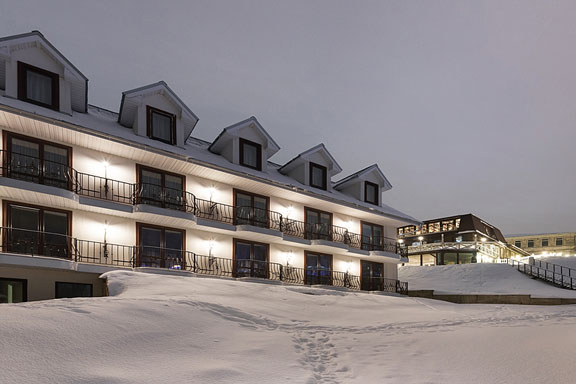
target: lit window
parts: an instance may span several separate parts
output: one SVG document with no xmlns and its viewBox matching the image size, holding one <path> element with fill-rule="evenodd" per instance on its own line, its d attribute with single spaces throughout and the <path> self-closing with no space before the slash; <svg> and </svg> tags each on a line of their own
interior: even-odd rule
<svg viewBox="0 0 576 384">
<path fill-rule="evenodd" d="M 547 239 L 542 239 L 542 247 L 548 247 L 549 245 L 549 240 Z"/>
<path fill-rule="evenodd" d="M 262 170 L 262 163 L 261 152 L 262 148 L 260 144 L 255 143 L 241 138 L 240 141 L 240 159 L 239 163 L 244 166 L 258 170 Z"/>
<path fill-rule="evenodd" d="M 365 190 L 364 201 L 372 204 L 377 205 L 379 204 L 379 186 L 376 184 L 366 181 L 365 184 Z"/>
<path fill-rule="evenodd" d="M 528 240 L 527 244 L 528 248 L 533 248 L 534 246 L 534 240 Z"/>
<path fill-rule="evenodd" d="M 556 238 L 556 246 L 563 246 L 563 238 Z"/>
<path fill-rule="evenodd" d="M 25 101 L 52 109 L 59 110 L 59 75 L 18 61 L 18 98 Z"/>
<path fill-rule="evenodd" d="M 520 248 L 521 246 L 521 241 L 519 240 L 515 241 L 514 244 L 515 246 Z"/>
<path fill-rule="evenodd" d="M 460 227 L 460 223 L 461 219 L 459 218 L 457 219 L 455 219 L 455 229 L 458 229 Z"/>
<path fill-rule="evenodd" d="M 327 168 L 323 166 L 314 163 L 310 163 L 310 186 L 326 190 L 327 188 Z"/>
<path fill-rule="evenodd" d="M 149 106 L 147 106 L 147 136 L 152 139 L 164 142 L 170 144 L 176 144 L 176 120 L 175 115 L 169 113 Z"/>
</svg>

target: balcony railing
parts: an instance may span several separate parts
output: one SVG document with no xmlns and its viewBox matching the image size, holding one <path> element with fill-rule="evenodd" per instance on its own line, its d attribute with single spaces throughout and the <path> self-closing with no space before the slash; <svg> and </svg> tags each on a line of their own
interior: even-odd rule
<svg viewBox="0 0 576 384">
<path fill-rule="evenodd" d="M 407 294 L 407 283 L 381 277 L 364 278 L 345 272 L 314 268 L 300 268 L 266 261 L 229 259 L 203 255 L 180 249 L 173 249 L 149 246 L 136 246 L 122 245 L 79 239 L 68 235 L 13 228 L 0 227 L 2 242 L 0 246 L 1 252 L 34 256 L 43 256 L 54 257 L 72 261 L 116 267 L 149 267 L 191 271 L 198 274 L 229 277 L 254 277 L 301 285 L 325 285 L 348 288 L 355 290 L 371 290 Z"/>
<path fill-rule="evenodd" d="M 384 237 L 372 238 L 351 232 L 343 227 L 331 225 L 310 223 L 286 218 L 278 212 L 252 207 L 234 206 L 197 198 L 190 192 L 147 183 L 129 183 L 76 171 L 75 169 L 64 164 L 47 161 L 40 162 L 39 158 L 17 154 L 10 154 L 6 151 L 2 151 L 2 176 L 61 188 L 73 191 L 82 196 L 125 204 L 144 204 L 191 213 L 199 218 L 235 225 L 248 225 L 275 230 L 290 236 L 311 240 L 325 240 L 345 244 L 352 248 L 374 251 L 386 251 L 404 256 L 406 249 L 398 246 L 396 240 Z"/>
</svg>

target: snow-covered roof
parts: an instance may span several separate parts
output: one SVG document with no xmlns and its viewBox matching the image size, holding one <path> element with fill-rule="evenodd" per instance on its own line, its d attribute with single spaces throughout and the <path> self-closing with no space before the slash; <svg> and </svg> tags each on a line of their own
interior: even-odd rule
<svg viewBox="0 0 576 384">
<path fill-rule="evenodd" d="M 164 95 L 173 105 L 179 109 L 185 130 L 185 138 L 191 134 L 199 119 L 190 109 L 172 90 L 163 80 L 155 83 L 144 86 L 123 92 L 118 120 L 119 123 L 125 126 L 132 126 L 136 115 L 139 102 L 142 97 L 157 94 Z"/>
<path fill-rule="evenodd" d="M 249 118 L 224 128 L 220 134 L 216 138 L 209 147 L 209 150 L 215 153 L 220 153 L 223 147 L 234 137 L 239 137 L 240 131 L 246 128 L 253 130 L 258 136 L 260 136 L 265 144 L 264 147 L 268 158 L 272 156 L 280 150 L 279 146 L 258 121 L 256 117 L 252 116 Z"/>
<path fill-rule="evenodd" d="M 336 175 L 342 171 L 342 169 L 333 156 L 329 152 L 323 143 L 321 143 L 301 153 L 279 168 L 279 172 L 286 174 L 303 163 L 308 162 L 311 155 L 318 153 L 322 155 L 326 160 L 327 164 L 329 164 L 328 168 L 330 176 Z"/>
<path fill-rule="evenodd" d="M 382 191 L 386 191 L 392 188 L 391 184 L 380 169 L 376 163 L 350 175 L 339 181 L 334 184 L 334 189 L 341 189 L 345 188 L 351 184 L 355 183 L 359 179 L 366 175 L 370 174 L 374 174 L 379 180 L 379 185 Z"/>
</svg>

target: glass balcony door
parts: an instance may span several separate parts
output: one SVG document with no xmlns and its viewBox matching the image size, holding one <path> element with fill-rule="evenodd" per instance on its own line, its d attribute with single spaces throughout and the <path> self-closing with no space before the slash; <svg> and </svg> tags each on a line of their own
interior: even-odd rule
<svg viewBox="0 0 576 384">
<path fill-rule="evenodd" d="M 235 240 L 234 247 L 234 275 L 237 277 L 253 277 L 268 278 L 268 245 L 266 244 L 256 243 L 247 241 Z"/>
<path fill-rule="evenodd" d="M 372 250 L 381 251 L 383 250 L 384 231 L 382 226 L 373 224 L 363 223 L 361 228 L 362 232 L 362 249 L 372 251 Z"/>
<path fill-rule="evenodd" d="M 243 192 L 235 191 L 235 225 L 252 225 L 267 228 L 269 227 L 268 218 L 268 209 L 269 201 L 267 197 L 247 193 Z"/>
<path fill-rule="evenodd" d="M 13 137 L 10 135 L 8 138 L 8 153 L 5 161 L 8 165 L 7 176 L 17 179 L 28 181 L 39 184 L 43 184 L 65 189 L 72 189 L 70 161 L 70 149 L 56 145 L 27 138 Z"/>
<path fill-rule="evenodd" d="M 382 263 L 378 263 L 365 261 L 361 261 L 361 289 L 370 291 L 373 290 L 383 290 L 384 278 L 384 267 Z"/>
<path fill-rule="evenodd" d="M 139 266 L 144 267 L 150 267 L 174 269 L 184 269 L 184 232 L 179 230 L 145 225 L 140 225 L 138 234 Z"/>
<path fill-rule="evenodd" d="M 316 253 L 306 252 L 306 284 L 315 285 L 313 284 L 332 285 L 332 278 L 331 274 L 332 266 L 332 256 L 330 255 Z"/>
<path fill-rule="evenodd" d="M 308 208 L 306 208 L 306 239 L 309 239 L 313 240 L 317 239 L 326 240 L 332 240 L 332 214 L 327 212 L 320 211 Z"/>
<path fill-rule="evenodd" d="M 184 209 L 185 196 L 184 187 L 184 177 L 182 176 L 165 173 L 151 169 L 140 167 L 139 172 L 140 190 L 138 202 L 142 204 L 154 205 L 160 207 L 179 210 Z"/>
<path fill-rule="evenodd" d="M 25 206 L 13 204 L 7 204 L 7 211 L 8 225 L 5 236 L 6 245 L 9 252 L 65 258 L 71 258 L 69 231 L 69 215 L 67 212 L 57 211 L 35 207 Z"/>
</svg>

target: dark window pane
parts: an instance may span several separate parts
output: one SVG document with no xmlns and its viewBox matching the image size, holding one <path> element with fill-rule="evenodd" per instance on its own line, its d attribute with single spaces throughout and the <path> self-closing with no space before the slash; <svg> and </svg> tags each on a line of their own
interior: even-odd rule
<svg viewBox="0 0 576 384">
<path fill-rule="evenodd" d="M 183 256 L 183 235 L 181 231 L 177 231 L 165 230 L 165 240 L 166 244 L 165 257 L 166 262 L 164 267 L 172 269 L 181 269 L 182 260 Z"/>
<path fill-rule="evenodd" d="M 0 303 L 17 303 L 26 301 L 26 281 L 24 280 L 0 279 Z"/>
<path fill-rule="evenodd" d="M 74 283 L 56 282 L 56 295 L 55 295 L 57 299 L 62 298 L 87 297 L 93 297 L 92 289 L 93 290 L 92 284 Z"/>
<path fill-rule="evenodd" d="M 32 70 L 27 70 L 26 75 L 27 79 L 26 96 L 29 99 L 43 104 L 52 105 L 52 77 L 36 72 Z"/>
<path fill-rule="evenodd" d="M 374 204 L 378 204 L 378 189 L 379 189 L 378 185 L 367 182 L 365 182 L 365 190 L 366 196 L 365 201 Z"/>
<path fill-rule="evenodd" d="M 38 209 L 16 206 L 9 206 L 10 214 L 10 220 L 9 227 L 13 228 L 8 233 L 8 246 L 10 251 L 18 253 L 33 254 L 38 254 L 40 251 L 40 234 L 32 231 L 39 231 L 40 227 L 40 212 Z"/>
<path fill-rule="evenodd" d="M 12 139 L 11 142 L 11 177 L 29 181 L 39 183 L 40 169 L 40 147 L 38 144 L 18 139 Z"/>
<path fill-rule="evenodd" d="M 44 238 L 44 253 L 46 256 L 61 257 L 69 257 L 68 246 L 68 239 L 66 235 L 68 234 L 68 216 L 66 213 L 46 211 L 44 213 L 44 229 L 45 233 Z"/>
<path fill-rule="evenodd" d="M 245 260 L 245 259 L 249 260 L 251 257 L 251 246 L 252 245 L 244 243 L 238 242 L 236 244 L 236 252 L 235 254 L 237 259 Z"/>
<path fill-rule="evenodd" d="M 316 164 L 310 163 L 310 170 L 311 174 L 310 178 L 311 186 L 323 189 L 326 189 L 327 183 L 327 172 L 325 167 L 320 166 Z"/>
<path fill-rule="evenodd" d="M 246 142 L 247 141 L 241 141 L 240 145 L 243 147 L 241 151 L 242 155 L 241 164 L 250 167 L 255 168 L 259 168 L 259 145 Z"/>
<path fill-rule="evenodd" d="M 151 114 L 151 132 L 152 138 L 158 139 L 169 143 L 173 143 L 172 131 L 172 121 L 173 117 L 168 115 L 152 111 Z"/>
<path fill-rule="evenodd" d="M 141 227 L 140 232 L 140 265 L 144 267 L 159 267 L 161 263 L 162 232 L 160 229 L 144 227 Z"/>
</svg>

